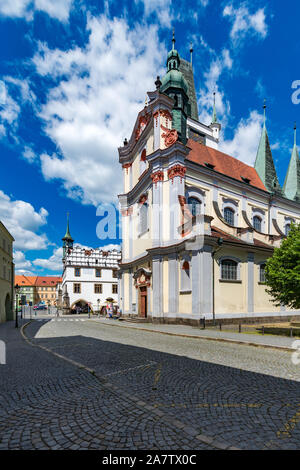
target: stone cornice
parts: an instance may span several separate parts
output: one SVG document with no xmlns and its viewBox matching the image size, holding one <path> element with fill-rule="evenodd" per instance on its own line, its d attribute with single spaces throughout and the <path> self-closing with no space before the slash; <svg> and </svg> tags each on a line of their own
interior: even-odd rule
<svg viewBox="0 0 300 470">
<path fill-rule="evenodd" d="M 133 189 L 127 193 L 118 195 L 119 201 L 122 208 L 128 207 L 136 201 L 142 193 L 146 191 L 151 184 L 152 183 L 150 170 L 148 169 L 146 173 L 144 174 L 142 179 L 140 179 Z"/>
</svg>

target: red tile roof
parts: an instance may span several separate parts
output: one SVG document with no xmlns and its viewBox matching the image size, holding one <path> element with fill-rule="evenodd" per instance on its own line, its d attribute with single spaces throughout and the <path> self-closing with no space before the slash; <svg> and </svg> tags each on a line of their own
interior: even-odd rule
<svg viewBox="0 0 300 470">
<path fill-rule="evenodd" d="M 38 276 L 36 277 L 35 286 L 39 287 L 48 286 L 57 286 L 55 285 L 59 282 L 62 282 L 62 278 L 61 277 L 53 276 L 47 276 L 41 277 L 43 276 Z"/>
<path fill-rule="evenodd" d="M 187 146 L 191 149 L 187 157 L 187 159 L 195 163 L 205 166 L 205 162 L 214 166 L 214 170 L 218 172 L 242 182 L 243 181 L 242 177 L 246 178 L 250 181 L 250 185 L 258 188 L 267 191 L 263 183 L 254 168 L 233 157 L 195 141 L 190 138 L 187 143 Z"/>
<path fill-rule="evenodd" d="M 35 284 L 36 276 L 35 276 L 16 275 L 15 276 L 15 284 L 17 284 L 21 286 L 34 286 Z"/>
<path fill-rule="evenodd" d="M 19 275 L 15 275 L 15 284 L 17 284 L 21 286 L 35 286 L 39 287 L 46 286 L 50 286 L 55 287 L 58 282 L 62 282 L 62 278 L 61 277 L 53 276 L 31 276 Z"/>
</svg>

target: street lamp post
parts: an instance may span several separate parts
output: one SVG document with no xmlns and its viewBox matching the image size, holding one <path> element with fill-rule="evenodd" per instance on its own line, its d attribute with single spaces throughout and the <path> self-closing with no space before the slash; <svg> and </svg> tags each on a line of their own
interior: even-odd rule
<svg viewBox="0 0 300 470">
<path fill-rule="evenodd" d="M 18 284 L 16 284 L 15 287 L 16 303 L 16 314 L 15 323 L 15 327 L 18 328 L 18 296 L 19 290 L 20 288 Z"/>
</svg>

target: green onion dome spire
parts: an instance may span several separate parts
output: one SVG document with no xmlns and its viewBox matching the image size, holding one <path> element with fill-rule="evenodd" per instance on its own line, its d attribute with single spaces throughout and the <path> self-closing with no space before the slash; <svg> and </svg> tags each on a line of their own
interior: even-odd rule
<svg viewBox="0 0 300 470">
<path fill-rule="evenodd" d="M 72 242 L 74 241 L 71 236 L 70 234 L 69 225 L 69 213 L 67 213 L 67 228 L 66 233 L 62 240 L 64 241 L 66 240 L 67 242 L 67 240 Z"/>
<path fill-rule="evenodd" d="M 183 89 L 187 94 L 188 90 L 188 85 L 183 75 L 179 70 L 180 62 L 180 57 L 178 52 L 175 48 L 175 35 L 173 30 L 172 46 L 172 50 L 168 52 L 167 61 L 167 74 L 163 77 L 162 81 L 161 92 L 165 91 L 169 88 L 179 88 Z"/>
</svg>

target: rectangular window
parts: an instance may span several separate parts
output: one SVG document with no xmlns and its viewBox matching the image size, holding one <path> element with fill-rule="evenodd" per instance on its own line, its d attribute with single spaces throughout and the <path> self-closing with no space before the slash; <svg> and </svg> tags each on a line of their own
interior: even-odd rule
<svg viewBox="0 0 300 470">
<path fill-rule="evenodd" d="M 112 292 L 113 294 L 117 294 L 118 292 L 118 285 L 116 284 L 112 284 Z"/>
<path fill-rule="evenodd" d="M 81 293 L 81 284 L 79 283 L 74 283 L 73 286 L 73 293 Z"/>
<path fill-rule="evenodd" d="M 221 279 L 226 280 L 237 280 L 237 264 L 235 261 L 229 260 L 223 260 L 221 266 Z"/>
<path fill-rule="evenodd" d="M 266 282 L 265 273 L 265 269 L 266 265 L 265 264 L 261 264 L 263 265 L 260 265 L 260 281 L 261 283 L 265 283 Z"/>
<path fill-rule="evenodd" d="M 94 293 L 98 294 L 102 294 L 102 284 L 95 284 L 94 287 Z"/>
<path fill-rule="evenodd" d="M 74 276 L 76 277 L 80 277 L 81 273 L 80 272 L 80 268 L 74 268 Z"/>
<path fill-rule="evenodd" d="M 101 277 L 101 269 L 97 268 L 95 270 L 95 276 L 97 277 Z"/>
<path fill-rule="evenodd" d="M 112 276 L 113 278 L 117 278 L 118 276 L 118 271 L 117 270 L 113 270 L 112 272 Z"/>
</svg>

